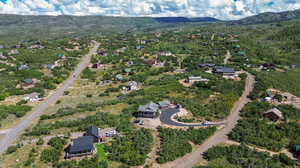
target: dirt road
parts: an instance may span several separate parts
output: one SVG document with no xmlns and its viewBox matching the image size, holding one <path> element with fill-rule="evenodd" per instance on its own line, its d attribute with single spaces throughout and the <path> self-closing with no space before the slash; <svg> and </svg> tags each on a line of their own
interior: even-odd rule
<svg viewBox="0 0 300 168">
<path fill-rule="evenodd" d="M 6 151 L 6 150 L 23 132 L 26 128 L 44 112 L 46 108 L 55 103 L 72 84 L 79 76 L 82 71 L 87 67 L 90 61 L 92 55 L 96 53 L 98 48 L 100 44 L 94 41 L 93 40 L 94 45 L 93 47 L 88 54 L 84 56 L 69 78 L 62 84 L 45 100 L 40 104 L 34 108 L 32 112 L 28 115 L 19 123 L 8 131 L 3 138 L 0 139 L 0 154 Z"/>
<path fill-rule="evenodd" d="M 231 59 L 231 54 L 229 50 L 228 49 L 224 59 L 224 64 L 228 64 L 230 57 Z"/>
<path fill-rule="evenodd" d="M 255 77 L 247 72 L 247 76 L 245 88 L 242 95 L 239 100 L 235 103 L 233 109 L 232 107 L 231 113 L 227 120 L 227 125 L 223 128 L 219 130 L 191 153 L 188 154 L 183 157 L 171 162 L 161 165 L 161 168 L 191 168 L 197 164 L 198 162 L 202 160 L 202 156 L 204 152 L 208 150 L 210 148 L 228 140 L 227 136 L 232 130 L 236 125 L 238 121 L 240 118 L 239 113 L 240 115 L 240 111 L 244 106 L 246 104 L 250 101 L 247 97 L 252 91 L 254 86 L 255 81 Z"/>
</svg>

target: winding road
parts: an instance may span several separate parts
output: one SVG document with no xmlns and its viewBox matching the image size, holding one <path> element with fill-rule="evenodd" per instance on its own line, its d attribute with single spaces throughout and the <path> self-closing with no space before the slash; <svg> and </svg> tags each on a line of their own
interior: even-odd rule
<svg viewBox="0 0 300 168">
<path fill-rule="evenodd" d="M 240 119 L 240 115 L 239 115 L 242 108 L 250 101 L 247 97 L 252 92 L 254 85 L 255 81 L 255 77 L 249 73 L 246 72 L 247 76 L 245 88 L 242 95 L 239 100 L 235 103 L 233 108 L 232 108 L 230 116 L 227 119 L 227 123 L 223 128 L 219 130 L 212 136 L 206 140 L 203 144 L 199 146 L 194 150 L 190 153 L 176 160 L 159 166 L 161 168 L 191 168 L 197 164 L 197 163 L 203 159 L 202 157 L 203 153 L 207 151 L 210 148 L 228 140 L 228 139 L 227 135 L 231 132 L 236 125 L 239 119 Z"/>
<path fill-rule="evenodd" d="M 47 98 L 40 104 L 35 107 L 32 112 L 23 119 L 15 126 L 8 131 L 3 138 L 0 139 L 0 154 L 6 151 L 6 150 L 23 132 L 26 128 L 30 126 L 31 123 L 35 120 L 51 105 L 55 103 L 72 84 L 79 76 L 82 71 L 87 67 L 90 62 L 91 56 L 96 53 L 98 48 L 100 44 L 96 41 L 92 41 L 92 42 L 94 46 L 90 49 L 89 53 L 84 56 L 71 75 L 68 79 L 64 82 Z"/>
<path fill-rule="evenodd" d="M 180 112 L 179 109 L 175 108 L 168 108 L 170 109 L 163 110 L 160 116 L 160 121 L 163 123 L 167 125 L 179 127 L 198 127 L 215 126 L 222 125 L 226 124 L 227 121 L 218 122 L 204 123 L 185 123 L 179 122 L 173 119 L 173 116 Z"/>
</svg>

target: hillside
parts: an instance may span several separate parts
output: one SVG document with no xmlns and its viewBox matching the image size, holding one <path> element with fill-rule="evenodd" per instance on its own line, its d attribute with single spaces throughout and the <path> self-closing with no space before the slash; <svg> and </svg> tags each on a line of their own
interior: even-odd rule
<svg viewBox="0 0 300 168">
<path fill-rule="evenodd" d="M 296 19 L 300 19 L 300 10 L 296 10 L 294 11 L 290 11 L 275 13 L 270 12 L 264 13 L 257 15 L 249 17 L 237 21 L 233 21 L 230 23 L 237 24 L 241 24 L 245 25 L 254 24 L 268 23 L 286 21 Z"/>
</svg>

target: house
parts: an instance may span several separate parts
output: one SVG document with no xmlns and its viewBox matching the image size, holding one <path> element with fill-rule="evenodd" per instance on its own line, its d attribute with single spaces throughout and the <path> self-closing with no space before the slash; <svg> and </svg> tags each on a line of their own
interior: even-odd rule
<svg viewBox="0 0 300 168">
<path fill-rule="evenodd" d="M 155 64 L 156 64 L 156 60 L 154 59 L 149 59 L 145 61 L 146 63 L 147 64 L 151 66 Z"/>
<path fill-rule="evenodd" d="M 58 54 L 58 58 L 61 59 L 65 59 L 67 57 L 63 54 Z"/>
<path fill-rule="evenodd" d="M 138 90 L 139 88 L 138 87 L 138 83 L 134 81 L 129 81 L 127 85 L 128 86 L 123 87 L 123 90 L 126 91 Z"/>
<path fill-rule="evenodd" d="M 125 67 L 124 72 L 129 74 L 130 72 L 131 74 L 132 70 L 131 68 L 126 68 Z"/>
<path fill-rule="evenodd" d="M 65 151 L 66 151 L 65 158 L 77 157 L 81 156 L 92 155 L 94 152 L 94 147 L 93 142 L 94 144 L 94 137 L 92 136 L 83 136 L 73 140 L 72 144 L 71 144 L 67 147 Z"/>
<path fill-rule="evenodd" d="M 7 54 L 10 55 L 14 55 L 19 54 L 19 51 L 17 50 L 12 50 Z"/>
<path fill-rule="evenodd" d="M 259 69 L 264 70 L 272 70 L 276 68 L 275 64 L 269 63 L 263 63 L 265 64 L 261 64 L 259 67 Z"/>
<path fill-rule="evenodd" d="M 202 82 L 208 82 L 209 80 L 210 79 L 203 78 L 200 76 L 191 76 L 190 78 L 189 76 L 187 80 L 185 80 L 189 83 Z"/>
<path fill-rule="evenodd" d="M 163 109 L 168 108 L 171 104 L 172 103 L 168 100 L 166 100 L 158 102 L 160 108 Z"/>
<path fill-rule="evenodd" d="M 300 155 L 300 145 L 295 145 L 294 149 L 295 147 L 295 153 L 298 155 Z"/>
<path fill-rule="evenodd" d="M 140 105 L 138 108 L 137 118 L 138 117 L 153 118 L 159 113 L 159 105 L 155 103 L 151 102 L 145 105 Z"/>
<path fill-rule="evenodd" d="M 275 122 L 279 120 L 282 120 L 283 119 L 283 115 L 281 111 L 276 108 L 272 108 L 274 109 L 271 109 L 263 113 L 263 116 L 268 118 Z"/>
<path fill-rule="evenodd" d="M 99 128 L 98 128 L 95 126 L 91 126 L 86 129 L 86 134 L 85 132 L 84 136 L 92 136 L 94 138 L 93 142 L 99 142 L 100 138 L 99 133 Z"/>
<path fill-rule="evenodd" d="M 23 79 L 23 84 L 27 86 L 31 85 L 35 84 L 34 83 L 33 79 L 25 79 L 24 81 Z"/>
<path fill-rule="evenodd" d="M 18 69 L 19 71 L 24 70 L 28 70 L 29 69 L 28 65 L 23 64 L 23 65 L 18 66 Z"/>
<path fill-rule="evenodd" d="M 122 81 L 124 79 L 123 76 L 124 75 L 118 74 L 117 74 L 115 78 L 117 81 Z"/>
<path fill-rule="evenodd" d="M 55 68 L 55 65 L 53 64 L 49 64 L 45 65 L 45 69 L 46 68 L 51 70 Z"/>
<path fill-rule="evenodd" d="M 100 129 L 99 134 L 101 141 L 103 141 L 106 139 L 104 138 L 113 137 L 117 135 L 117 131 L 113 128 L 103 128 L 105 129 Z"/>
<path fill-rule="evenodd" d="M 233 68 L 218 66 L 217 66 L 213 69 L 213 73 L 218 74 L 225 76 L 234 76 L 235 74 L 235 70 Z"/>
<path fill-rule="evenodd" d="M 215 64 L 209 63 L 205 63 L 197 65 L 201 68 L 211 68 L 215 67 Z"/>
<path fill-rule="evenodd" d="M 172 52 L 168 51 L 161 51 L 163 52 L 158 52 L 157 55 L 160 56 L 172 56 L 173 55 Z"/>
<path fill-rule="evenodd" d="M 36 92 L 35 92 L 33 93 L 32 93 L 28 95 L 25 97 L 24 98 L 25 101 L 34 102 L 41 100 L 40 99 L 40 94 Z"/>
</svg>

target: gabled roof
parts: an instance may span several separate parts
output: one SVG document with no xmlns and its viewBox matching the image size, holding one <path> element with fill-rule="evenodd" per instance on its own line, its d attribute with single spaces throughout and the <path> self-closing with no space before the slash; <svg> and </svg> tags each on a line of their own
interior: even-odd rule
<svg viewBox="0 0 300 168">
<path fill-rule="evenodd" d="M 234 73 L 235 72 L 233 68 L 218 66 L 214 68 L 216 69 L 214 71 L 217 73 Z"/>
<path fill-rule="evenodd" d="M 70 145 L 68 152 L 71 153 L 76 153 L 87 152 L 92 151 L 94 147 L 93 148 L 93 143 L 94 137 L 90 136 L 83 136 L 73 140 L 73 143 L 74 144 Z"/>
<path fill-rule="evenodd" d="M 35 82 L 31 79 L 26 79 L 22 81 L 27 84 L 31 84 Z"/>
<path fill-rule="evenodd" d="M 40 93 L 34 92 L 30 94 L 26 97 L 31 98 L 35 98 L 40 96 Z"/>
<path fill-rule="evenodd" d="M 276 114 L 279 118 L 283 118 L 283 115 L 281 111 L 276 108 L 273 108 L 269 110 L 263 113 L 265 114 L 272 113 Z"/>
<path fill-rule="evenodd" d="M 87 128 L 86 133 L 87 136 L 93 136 L 99 138 L 99 129 L 95 126 L 91 126 Z"/>
<path fill-rule="evenodd" d="M 162 107 L 166 107 L 170 105 L 171 104 L 169 100 L 166 100 L 158 102 L 159 106 Z"/>
<path fill-rule="evenodd" d="M 157 112 L 159 108 L 159 105 L 155 103 L 151 102 L 145 105 L 140 105 L 138 109 L 138 111 L 143 112 Z"/>
</svg>

